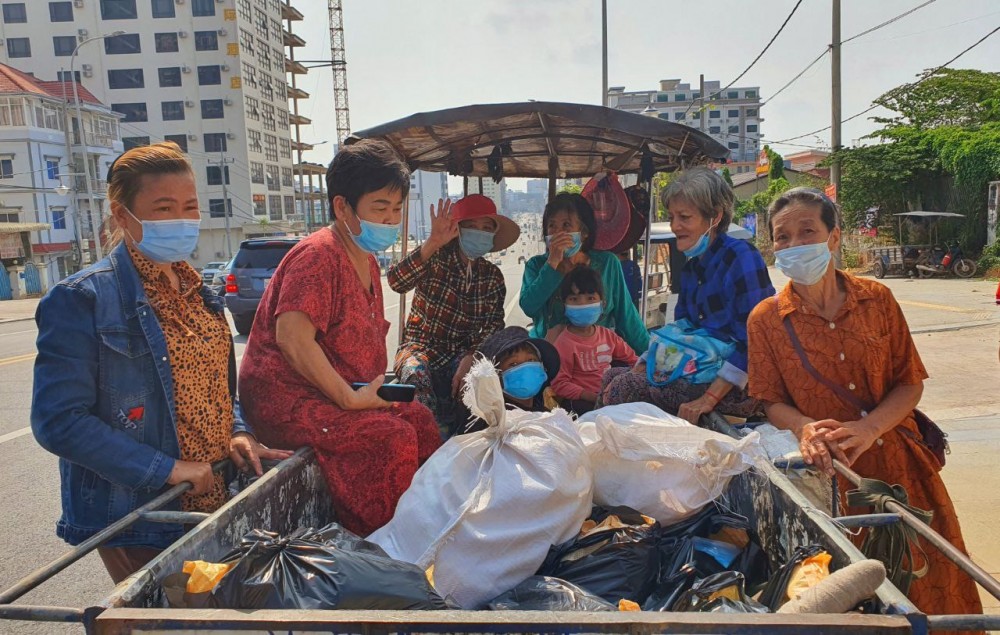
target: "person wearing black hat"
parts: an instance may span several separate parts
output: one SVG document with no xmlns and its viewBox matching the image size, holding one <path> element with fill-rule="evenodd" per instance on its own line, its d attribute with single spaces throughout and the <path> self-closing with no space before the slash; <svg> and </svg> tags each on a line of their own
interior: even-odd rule
<svg viewBox="0 0 1000 635">
<path fill-rule="evenodd" d="M 543 339 L 531 337 L 525 328 L 510 325 L 485 339 L 477 353 L 492 361 L 500 376 L 507 407 L 536 412 L 547 412 L 559 406 L 549 386 L 559 372 L 560 362 L 558 351 L 551 343 Z M 470 420 L 466 409 L 463 419 L 468 421 L 461 433 L 475 432 L 486 428 L 485 422 L 478 418 Z"/>
</svg>

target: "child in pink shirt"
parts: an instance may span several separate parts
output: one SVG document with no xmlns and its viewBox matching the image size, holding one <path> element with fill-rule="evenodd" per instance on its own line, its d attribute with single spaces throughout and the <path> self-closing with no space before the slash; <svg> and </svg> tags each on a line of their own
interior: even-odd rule
<svg viewBox="0 0 1000 635">
<path fill-rule="evenodd" d="M 552 384 L 552 389 L 565 407 L 581 415 L 593 409 L 597 400 L 604 372 L 612 366 L 612 362 L 634 365 L 637 361 L 636 353 L 612 330 L 595 324 L 603 312 L 603 286 L 597 271 L 587 266 L 579 266 L 568 273 L 562 283 L 560 293 L 569 323 L 555 340 L 554 344 L 560 355 L 560 369 Z"/>
</svg>

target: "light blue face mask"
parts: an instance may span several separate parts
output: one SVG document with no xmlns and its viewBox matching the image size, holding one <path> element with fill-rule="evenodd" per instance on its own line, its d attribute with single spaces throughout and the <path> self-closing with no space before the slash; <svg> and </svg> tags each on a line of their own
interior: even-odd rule
<svg viewBox="0 0 1000 635">
<path fill-rule="evenodd" d="M 517 365 L 507 370 L 502 372 L 502 381 L 504 392 L 517 399 L 529 399 L 538 394 L 547 379 L 547 375 L 541 362 L 530 361 Z"/>
<path fill-rule="evenodd" d="M 581 232 L 570 232 L 569 235 L 573 238 L 573 242 L 572 246 L 565 250 L 563 254 L 564 258 L 572 257 L 580 251 L 582 244 Z M 548 247 L 551 241 L 551 236 L 546 236 L 545 238 L 546 246 Z"/>
<path fill-rule="evenodd" d="M 603 311 L 603 307 L 601 302 L 584 305 L 565 305 L 564 311 L 567 318 L 573 326 L 582 327 L 593 325 L 600 319 Z"/>
<path fill-rule="evenodd" d="M 398 239 L 401 223 L 392 225 L 369 222 L 359 217 L 361 231 L 359 235 L 354 235 L 348 226 L 348 232 L 356 244 L 363 250 L 372 253 L 382 252 L 392 246 Z"/>
<path fill-rule="evenodd" d="M 138 219 L 129 209 L 125 208 L 129 215 L 141 224 L 143 233 L 142 240 L 137 242 L 133 239 L 135 248 L 152 261 L 162 263 L 172 263 L 186 260 L 196 248 L 199 235 L 200 219 L 178 219 L 151 221 Z"/>
<path fill-rule="evenodd" d="M 474 260 L 483 256 L 488 253 L 493 249 L 495 232 L 491 232 L 472 228 L 460 228 L 459 235 L 459 243 L 462 250 L 467 257 Z"/>
<path fill-rule="evenodd" d="M 818 283 L 823 278 L 833 257 L 826 241 L 819 243 L 797 246 L 775 251 L 775 266 L 785 275 L 795 282 L 808 286 Z"/>
<path fill-rule="evenodd" d="M 712 224 L 709 228 L 690 249 L 683 251 L 683 254 L 689 259 L 698 257 L 707 251 L 709 244 L 709 236 L 712 230 L 717 224 Z"/>
</svg>

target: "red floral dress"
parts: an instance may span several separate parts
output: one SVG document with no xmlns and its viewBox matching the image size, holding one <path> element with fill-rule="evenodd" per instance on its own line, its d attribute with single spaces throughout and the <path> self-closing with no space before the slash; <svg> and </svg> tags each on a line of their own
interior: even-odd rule
<svg viewBox="0 0 1000 635">
<path fill-rule="evenodd" d="M 278 315 L 296 310 L 307 314 L 317 331 L 316 339 L 334 369 L 347 382 L 369 382 L 386 371 L 385 340 L 389 326 L 384 316 L 379 270 L 374 257 L 368 257 L 373 287 L 365 290 L 339 238 L 328 229 L 314 233 L 290 250 L 277 269 L 262 298 L 241 366 L 238 384 L 244 415 L 263 444 L 291 449 L 307 445 L 315 449 L 329 487 L 340 524 L 363 537 L 391 520 L 399 497 L 407 489 L 417 469 L 442 443 L 432 413 L 419 402 L 393 404 L 392 408 L 363 411 L 343 411 L 290 365 L 276 344 L 275 332 Z"/>
</svg>

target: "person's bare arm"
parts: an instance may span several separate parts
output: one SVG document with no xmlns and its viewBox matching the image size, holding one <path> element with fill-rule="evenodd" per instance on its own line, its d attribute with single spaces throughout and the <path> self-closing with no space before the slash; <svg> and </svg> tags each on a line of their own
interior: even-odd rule
<svg viewBox="0 0 1000 635">
<path fill-rule="evenodd" d="M 305 378 L 335 404 L 345 410 L 363 410 L 388 407 L 389 403 L 378 397 L 377 391 L 384 381 L 384 376 L 378 377 L 367 386 L 356 391 L 334 369 L 320 346 L 316 341 L 316 329 L 305 312 L 292 311 L 279 314 L 276 325 L 276 342 L 284 357 L 296 372 Z"/>
</svg>

